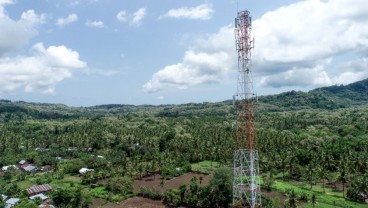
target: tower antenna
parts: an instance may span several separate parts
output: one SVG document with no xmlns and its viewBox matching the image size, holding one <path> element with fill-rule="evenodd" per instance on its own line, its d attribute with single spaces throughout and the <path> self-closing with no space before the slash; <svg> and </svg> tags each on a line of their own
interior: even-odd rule
<svg viewBox="0 0 368 208">
<path fill-rule="evenodd" d="M 237 114 L 236 139 L 233 166 L 234 175 L 233 182 L 233 205 L 237 207 L 239 206 L 252 208 L 261 207 L 260 177 L 259 176 L 259 161 L 255 133 L 255 113 L 254 108 L 255 94 L 253 90 L 253 82 L 251 60 L 251 52 L 254 46 L 254 42 L 251 36 L 252 24 L 252 20 L 249 10 L 238 11 L 235 20 L 235 34 L 236 50 L 238 58 L 238 67 L 237 90 L 236 99 L 233 99 Z"/>
</svg>

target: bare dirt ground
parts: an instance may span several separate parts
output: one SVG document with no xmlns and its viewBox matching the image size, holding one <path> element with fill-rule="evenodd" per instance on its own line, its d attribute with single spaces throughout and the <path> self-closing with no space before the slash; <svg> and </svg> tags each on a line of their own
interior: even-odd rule
<svg viewBox="0 0 368 208">
<path fill-rule="evenodd" d="M 282 194 L 277 192 L 271 192 L 263 190 L 262 189 L 262 193 L 261 194 L 268 197 L 269 198 L 277 198 L 278 200 L 278 207 L 284 207 L 284 203 L 287 198 L 288 197 Z"/>
<path fill-rule="evenodd" d="M 145 198 L 139 197 L 133 197 L 122 202 L 114 203 L 108 203 L 98 207 L 105 208 L 163 208 L 167 207 L 162 203 L 162 201 L 153 200 Z"/>
<path fill-rule="evenodd" d="M 199 186 L 208 185 L 210 180 L 210 175 L 199 174 L 195 173 L 187 173 L 185 174 L 174 178 L 170 180 L 165 180 L 163 185 L 161 185 L 162 176 L 158 175 L 158 174 L 151 176 L 145 177 L 139 180 L 135 180 L 134 183 L 134 193 L 138 193 L 140 185 L 141 186 L 143 186 L 151 188 L 157 191 L 163 192 L 164 191 L 168 189 L 174 188 L 178 188 L 183 184 L 188 184 L 193 177 L 197 177 L 197 182 Z M 201 184 L 199 178 L 202 177 L 203 179 Z"/>
<path fill-rule="evenodd" d="M 143 186 L 151 188 L 157 191 L 163 192 L 168 189 L 175 188 L 179 188 L 183 184 L 188 184 L 193 177 L 197 177 L 197 184 L 200 186 L 208 185 L 210 180 L 210 175 L 199 174 L 193 173 L 187 173 L 169 180 L 165 180 L 163 185 L 161 185 L 162 176 L 157 174 L 155 175 L 144 177 L 142 179 L 138 179 L 134 181 L 134 193 L 139 193 L 139 187 Z M 134 197 L 124 201 L 116 203 L 108 203 L 104 200 L 96 198 L 93 199 L 93 205 L 89 208 L 163 208 L 167 207 L 161 202 L 163 201 L 153 200 L 149 199 L 140 197 Z M 204 178 L 200 181 L 200 177 Z"/>
</svg>

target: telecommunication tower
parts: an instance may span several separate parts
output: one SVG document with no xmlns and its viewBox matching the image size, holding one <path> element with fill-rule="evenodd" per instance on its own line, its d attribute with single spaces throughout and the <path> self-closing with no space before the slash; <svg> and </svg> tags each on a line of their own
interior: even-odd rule
<svg viewBox="0 0 368 208">
<path fill-rule="evenodd" d="M 233 204 L 252 208 L 261 207 L 261 199 L 258 155 L 257 146 L 255 138 L 255 114 L 254 107 L 255 95 L 253 89 L 253 82 L 251 64 L 251 52 L 254 47 L 254 41 L 251 37 L 252 19 L 248 10 L 237 12 L 237 16 L 235 19 L 235 28 L 236 50 L 238 57 L 238 70 L 237 93 L 234 97 L 234 103 L 237 113 L 236 138 L 233 168 L 234 173 L 233 184 Z"/>
</svg>

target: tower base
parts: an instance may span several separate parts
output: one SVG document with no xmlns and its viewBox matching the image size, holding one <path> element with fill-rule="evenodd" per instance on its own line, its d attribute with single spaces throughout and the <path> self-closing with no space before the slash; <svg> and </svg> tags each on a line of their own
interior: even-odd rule
<svg viewBox="0 0 368 208">
<path fill-rule="evenodd" d="M 234 156 L 233 171 L 234 169 L 233 188 L 233 205 L 238 207 L 239 205 L 243 207 L 248 207 L 252 208 L 261 207 L 261 193 L 260 188 L 259 165 L 258 151 L 252 150 L 240 149 L 235 151 Z"/>
</svg>

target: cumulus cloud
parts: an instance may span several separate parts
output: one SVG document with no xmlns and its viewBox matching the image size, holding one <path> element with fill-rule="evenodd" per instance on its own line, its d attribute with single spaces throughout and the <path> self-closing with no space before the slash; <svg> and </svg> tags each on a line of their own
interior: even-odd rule
<svg viewBox="0 0 368 208">
<path fill-rule="evenodd" d="M 127 13 L 126 11 L 120 11 L 117 15 L 116 17 L 118 21 L 122 22 L 126 22 L 128 20 Z"/>
<path fill-rule="evenodd" d="M 295 77 L 297 81 L 291 86 L 304 85 L 319 86 L 333 84 L 337 82 L 342 83 L 340 77 L 344 74 L 350 76 L 344 76 L 349 81 L 362 79 L 368 77 L 362 73 L 354 73 L 350 72 L 357 66 L 350 65 L 349 71 L 344 71 L 332 68 L 336 57 L 349 53 L 355 53 L 356 57 L 360 55 L 360 51 L 368 49 L 368 26 L 365 21 L 368 17 L 368 6 L 364 0 L 330 0 L 326 1 L 318 0 L 312 1 L 303 1 L 289 5 L 267 13 L 253 23 L 254 35 L 256 38 L 256 48 L 254 52 L 254 61 L 263 76 L 263 85 L 276 87 L 291 84 L 288 79 L 290 73 L 294 75 L 303 73 L 308 74 L 307 83 Z M 356 78 L 347 78 L 352 76 Z M 321 78 L 320 76 L 329 78 Z"/>
<path fill-rule="evenodd" d="M 77 21 L 78 20 L 78 16 L 75 14 L 69 14 L 67 17 L 63 18 L 58 18 L 56 23 L 57 25 L 62 27 L 63 26 L 70 24 Z"/>
<path fill-rule="evenodd" d="M 22 13 L 21 17 L 21 21 L 27 24 L 34 25 L 41 24 L 45 23 L 46 18 L 45 14 L 39 14 L 41 15 L 36 14 L 34 10 L 29 10 L 27 11 Z"/>
<path fill-rule="evenodd" d="M 14 20 L 8 17 L 4 9 L 4 5 L 14 3 L 10 0 L 0 0 L 0 26 L 1 30 L 0 35 L 0 57 L 6 53 L 20 49 L 27 41 L 37 33 L 36 26 L 45 22 L 45 14 L 38 14 L 33 10 L 29 10 L 22 13 L 19 20 Z"/>
<path fill-rule="evenodd" d="M 360 80 L 368 77 L 368 25 L 366 21 L 368 17 L 368 4 L 363 0 L 307 0 L 288 5 L 266 13 L 258 19 L 253 22 L 253 35 L 255 39 L 255 48 L 252 53 L 253 69 L 255 77 L 260 85 L 266 87 L 282 87 L 286 86 L 311 87 L 324 86 L 334 84 L 345 84 Z M 234 29 L 230 27 L 224 27 L 218 33 L 194 42 L 185 53 L 182 62 L 166 66 L 154 73 L 152 77 L 143 87 L 148 92 L 158 91 L 168 87 L 185 88 L 194 85 L 214 81 L 221 81 L 230 70 L 236 71 L 236 53 L 234 47 Z M 196 61 L 194 57 L 201 57 L 201 61 Z M 343 60 L 348 60 L 345 64 Z"/>
<path fill-rule="evenodd" d="M 180 63 L 169 65 L 155 73 L 149 81 L 143 85 L 144 90 L 148 92 L 155 92 L 168 87 L 173 87 L 183 89 L 195 85 L 206 83 L 220 82 L 226 78 L 227 74 L 234 66 L 235 61 L 234 56 L 229 52 L 234 50 L 233 45 L 223 44 L 221 43 L 233 40 L 233 30 L 229 25 L 220 29 L 218 33 L 210 35 L 207 38 L 196 40 L 195 45 L 185 52 L 183 59 Z"/>
<path fill-rule="evenodd" d="M 87 20 L 85 24 L 87 27 L 102 28 L 106 27 L 104 23 L 101 21 L 91 21 Z"/>
<path fill-rule="evenodd" d="M 81 3 L 77 0 L 75 1 L 70 2 L 70 6 L 74 6 L 72 7 L 77 6 Z"/>
<path fill-rule="evenodd" d="M 132 19 L 129 24 L 132 26 L 139 26 L 141 25 L 143 20 L 146 15 L 146 8 L 141 8 L 137 10 L 137 11 L 133 13 L 132 18 Z"/>
<path fill-rule="evenodd" d="M 302 85 L 323 85 L 328 84 L 328 85 L 332 84 L 331 80 L 326 71 L 325 71 L 323 66 L 319 65 L 312 68 L 301 68 L 295 67 L 287 71 L 275 74 L 262 77 L 260 81 L 261 85 L 271 86 L 276 87 L 282 87 Z"/>
<path fill-rule="evenodd" d="M 128 13 L 127 11 L 123 10 L 118 12 L 116 16 L 117 20 L 121 22 L 129 22 L 129 25 L 132 26 L 137 27 L 141 25 L 143 21 L 143 20 L 147 14 L 146 8 L 141 8 L 139 9 L 133 13 Z"/>
<path fill-rule="evenodd" d="M 4 15 L 5 17 L 4 6 L 4 5 L 11 4 L 15 3 L 14 2 L 13 0 L 0 0 L 0 17 L 1 19 Z"/>
<path fill-rule="evenodd" d="M 6 93 L 13 92 L 19 89 L 23 89 L 27 92 L 38 92 L 51 94 L 54 93 L 55 88 L 58 83 L 67 78 L 71 77 L 74 69 L 78 69 L 86 67 L 86 63 L 80 60 L 77 52 L 67 48 L 64 46 L 51 46 L 46 49 L 42 43 L 38 43 L 33 46 L 33 55 L 28 57 L 24 56 L 20 56 L 12 58 L 0 58 L 0 93 Z"/>
<path fill-rule="evenodd" d="M 362 57 L 364 58 L 360 58 L 350 61 L 349 61 L 343 64 L 342 65 L 339 69 L 341 73 L 334 76 L 332 78 L 334 84 L 348 84 L 354 82 L 359 81 L 363 78 L 367 78 L 368 76 L 368 57 Z"/>
<path fill-rule="evenodd" d="M 162 18 L 168 18 L 187 19 L 192 19 L 207 20 L 211 19 L 212 15 L 214 12 L 212 4 L 201 4 L 201 5 L 194 7 L 183 7 L 174 9 L 170 9 L 166 14 L 160 16 L 160 20 Z"/>
</svg>

